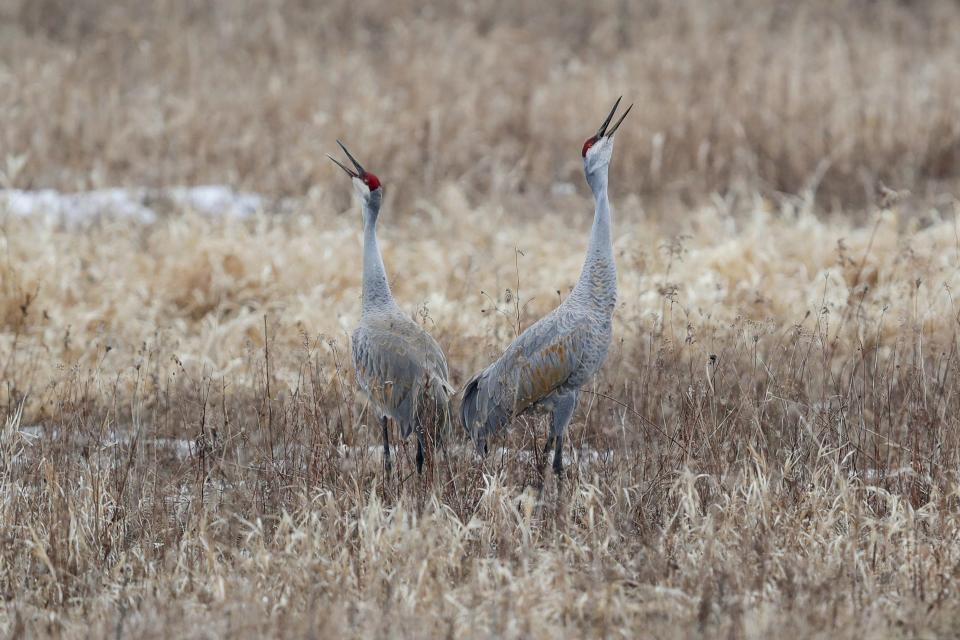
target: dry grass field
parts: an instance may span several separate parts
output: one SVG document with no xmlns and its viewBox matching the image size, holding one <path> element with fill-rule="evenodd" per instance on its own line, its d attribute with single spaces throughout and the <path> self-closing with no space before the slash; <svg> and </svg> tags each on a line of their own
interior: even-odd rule
<svg viewBox="0 0 960 640">
<path fill-rule="evenodd" d="M 0 0 L 0 413 L 0 629 L 7 637 L 387 637 L 926 638 L 955 636 L 960 628 L 960 305 L 960 204 L 960 6 L 952 2 L 695 0 L 389 2 Z M 564 481 L 549 476 L 540 496 L 534 468 L 546 434 L 541 417 L 519 418 L 482 461 L 457 431 L 418 478 L 409 442 L 399 453 L 397 478 L 384 477 L 374 419 L 352 380 L 348 335 L 360 315 L 360 214 L 344 176 L 323 157 L 340 136 L 387 185 L 379 236 L 396 298 L 441 342 L 458 385 L 569 292 L 578 275 L 592 212 L 578 151 L 617 95 L 637 104 L 618 135 L 611 178 L 620 293 L 609 360 L 572 419 Z M 142 187 L 153 222 L 105 213 L 72 220 L 19 214 L 13 190 L 85 190 Z M 223 184 L 262 196 L 262 210 L 248 216 L 212 214 L 164 196 L 169 186 Z"/>
</svg>

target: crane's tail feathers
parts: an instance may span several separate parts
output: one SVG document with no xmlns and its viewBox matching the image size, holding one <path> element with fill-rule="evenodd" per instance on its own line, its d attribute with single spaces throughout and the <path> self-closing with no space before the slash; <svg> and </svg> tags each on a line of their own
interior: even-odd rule
<svg viewBox="0 0 960 640">
<path fill-rule="evenodd" d="M 436 384 L 431 385 L 434 416 L 436 444 L 441 445 L 451 434 L 452 429 L 451 408 L 451 399 L 455 389 L 445 380 L 437 377 Z"/>
<path fill-rule="evenodd" d="M 479 379 L 482 374 L 477 374 L 467 382 L 464 388 L 461 399 L 460 408 L 460 417 L 462 426 L 470 437 L 475 440 L 474 433 L 474 425 L 478 417 L 478 401 Z"/>
<path fill-rule="evenodd" d="M 431 379 L 419 401 L 415 414 L 417 427 L 423 430 L 429 441 L 438 445 L 442 443 L 449 434 L 451 427 L 451 412 L 450 408 L 452 388 L 449 383 L 441 378 L 436 377 Z"/>
<path fill-rule="evenodd" d="M 512 407 L 503 402 L 505 396 L 498 392 L 497 381 L 486 374 L 486 370 L 474 376 L 466 385 L 462 395 L 460 410 L 460 416 L 464 428 L 482 454 L 486 451 L 486 439 L 509 422 L 512 414 Z"/>
</svg>

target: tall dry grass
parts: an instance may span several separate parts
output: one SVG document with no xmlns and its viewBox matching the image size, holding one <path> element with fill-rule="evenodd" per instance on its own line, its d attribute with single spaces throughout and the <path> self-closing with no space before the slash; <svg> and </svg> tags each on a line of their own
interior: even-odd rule
<svg viewBox="0 0 960 640">
<path fill-rule="evenodd" d="M 946 3 L 561 3 L 549 12 L 532 2 L 415 3 L 161 2 L 154 4 L 0 0 L 0 141 L 5 184 L 22 188 L 227 182 L 272 196 L 266 212 L 241 220 L 167 207 L 154 225 L 107 217 L 76 225 L 12 216 L 0 200 L 0 536 L 0 630 L 20 636 L 683 637 L 936 637 L 958 627 L 958 312 L 960 247 L 954 198 L 942 195 L 956 179 L 956 7 Z M 545 436 L 541 418 L 519 419 L 482 462 L 456 437 L 418 479 L 408 446 L 400 449 L 397 478 L 384 479 L 371 414 L 353 384 L 347 335 L 359 315 L 360 220 L 346 183 L 320 154 L 343 135 L 388 185 L 380 239 L 400 303 L 439 339 L 459 383 L 568 292 L 577 276 L 591 212 L 576 151 L 620 91 L 639 102 L 618 138 L 612 178 L 620 294 L 610 358 L 573 418 L 562 485 L 549 476 L 541 496 L 534 468 Z M 913 193 L 872 206 L 878 178 Z"/>
<path fill-rule="evenodd" d="M 0 581 L 10 603 L 0 623 L 14 634 L 262 635 L 533 636 L 623 635 L 764 637 L 783 628 L 802 635 L 945 634 L 955 626 L 958 440 L 956 306 L 958 246 L 953 220 L 902 220 L 896 209 L 876 212 L 866 228 L 842 218 L 821 221 L 809 210 L 762 210 L 738 216 L 709 207 L 691 213 L 680 235 L 640 216 L 636 200 L 618 202 L 617 241 L 621 293 L 610 360 L 576 414 L 567 448 L 568 476 L 538 499 L 534 469 L 545 427 L 537 418 L 519 420 L 487 460 L 477 461 L 461 437 L 437 456 L 424 480 L 414 474 L 411 449 L 400 452 L 398 479 L 383 478 L 374 421 L 351 380 L 346 332 L 358 316 L 360 251 L 357 212 L 265 215 L 242 221 L 175 213 L 148 227 L 104 219 L 80 231 L 37 220 L 6 219 L 2 361 L 7 425 L 0 439 L 4 544 L 0 549 Z M 588 221 L 586 200 L 573 197 L 564 233 L 558 215 L 522 222 L 497 207 L 472 209 L 453 185 L 412 220 L 385 210 L 383 242 L 397 297 L 441 340 L 457 382 L 488 360 L 514 335 L 518 272 L 522 326 L 550 307 L 573 285 Z"/>
</svg>

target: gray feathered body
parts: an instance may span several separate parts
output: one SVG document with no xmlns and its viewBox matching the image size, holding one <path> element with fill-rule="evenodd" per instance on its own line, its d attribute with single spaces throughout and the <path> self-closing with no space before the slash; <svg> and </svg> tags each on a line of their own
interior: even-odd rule
<svg viewBox="0 0 960 640">
<path fill-rule="evenodd" d="M 449 383 L 448 366 L 442 350 L 436 341 L 400 309 L 395 307 L 365 313 L 352 336 L 352 350 L 357 382 L 369 398 L 380 417 L 389 417 L 396 421 L 403 437 L 407 437 L 415 427 L 433 419 L 439 419 L 441 428 L 445 428 L 449 414 L 449 398 L 453 390 Z"/>
<path fill-rule="evenodd" d="M 560 306 L 531 326 L 512 342 L 499 359 L 474 376 L 464 388 L 460 412 L 464 427 L 479 446 L 483 446 L 487 438 L 509 423 L 515 417 L 533 408 L 542 407 L 555 412 L 562 407 L 562 420 L 555 419 L 555 428 L 562 432 L 575 406 L 578 390 L 597 373 L 605 360 L 612 337 L 612 315 L 616 301 L 616 273 L 610 235 L 610 215 L 604 179 L 601 193 L 597 194 L 597 208 L 583 270 L 576 286 Z"/>
<path fill-rule="evenodd" d="M 379 418 L 391 418 L 397 422 L 403 437 L 407 437 L 414 429 L 430 426 L 437 430 L 444 430 L 449 423 L 449 400 L 453 390 L 449 382 L 448 366 L 441 348 L 434 339 L 396 304 L 389 287 L 376 235 L 376 222 L 380 206 L 381 190 L 376 190 L 364 205 L 363 292 L 361 319 L 352 336 L 352 351 L 357 383 L 368 397 Z"/>
</svg>

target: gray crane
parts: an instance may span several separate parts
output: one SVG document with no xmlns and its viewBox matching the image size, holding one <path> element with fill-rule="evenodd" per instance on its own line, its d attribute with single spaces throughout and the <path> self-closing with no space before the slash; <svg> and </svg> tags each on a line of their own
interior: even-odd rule
<svg viewBox="0 0 960 640">
<path fill-rule="evenodd" d="M 460 413 L 464 427 L 482 453 L 486 452 L 486 439 L 510 423 L 513 418 L 531 409 L 541 408 L 551 412 L 550 430 L 544 451 L 544 460 L 554 446 L 553 468 L 558 477 L 562 474 L 562 445 L 564 434 L 577 404 L 580 388 L 594 376 L 604 362 L 611 340 L 611 323 L 617 295 L 615 266 L 611 237 L 611 214 L 608 196 L 608 169 L 612 154 L 614 134 L 633 105 L 629 107 L 612 127 L 608 128 L 620 103 L 619 98 L 596 134 L 585 141 L 582 150 L 585 175 L 595 200 L 595 212 L 584 263 L 579 280 L 570 294 L 558 307 L 528 328 L 510 344 L 500 358 L 470 379 L 463 390 Z"/>
<path fill-rule="evenodd" d="M 363 220 L 363 249 L 362 304 L 360 321 L 352 336 L 352 351 L 357 383 L 363 389 L 380 420 L 383 442 L 384 462 L 388 475 L 391 470 L 388 419 L 394 420 L 399 426 L 401 436 L 406 439 L 413 430 L 417 435 L 417 471 L 422 474 L 425 443 L 425 429 L 430 427 L 437 438 L 449 423 L 449 398 L 454 390 L 449 381 L 447 361 L 439 344 L 397 305 L 391 292 L 377 240 L 376 227 L 384 191 L 379 179 L 361 166 L 338 139 L 338 143 L 355 169 L 349 168 L 331 156 L 327 156 L 349 175 L 360 198 Z"/>
</svg>

